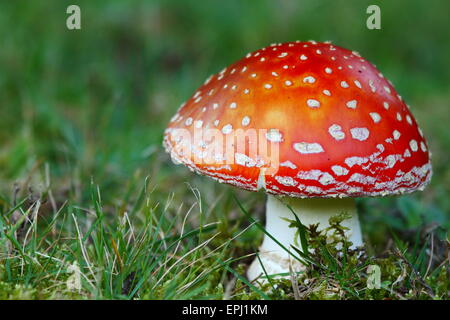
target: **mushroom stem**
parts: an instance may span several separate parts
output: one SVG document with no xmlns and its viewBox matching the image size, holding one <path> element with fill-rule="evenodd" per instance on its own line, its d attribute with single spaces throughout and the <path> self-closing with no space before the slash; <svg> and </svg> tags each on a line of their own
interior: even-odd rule
<svg viewBox="0 0 450 320">
<path fill-rule="evenodd" d="M 352 217 L 343 221 L 342 225 L 348 228 L 346 232 L 346 236 L 352 243 L 352 249 L 363 245 L 360 226 L 356 209 L 354 198 L 335 199 L 325 198 L 302 199 L 300 198 L 284 198 L 281 201 L 274 196 L 268 195 L 266 206 L 266 231 L 286 248 L 298 256 L 292 249 L 291 245 L 298 247 L 294 242 L 296 236 L 296 228 L 289 228 L 289 222 L 282 218 L 291 220 L 295 219 L 292 212 L 286 205 L 287 203 L 297 215 L 302 224 L 308 226 L 312 224 L 319 224 L 319 231 L 329 226 L 329 218 L 339 214 L 345 212 Z M 289 273 L 289 267 L 290 263 L 293 271 L 300 271 L 304 268 L 299 261 L 294 258 L 274 241 L 269 236 L 265 235 L 263 242 L 259 250 L 259 256 L 262 263 L 267 274 Z M 247 272 L 248 279 L 253 280 L 265 274 L 258 259 L 255 259 Z"/>
</svg>

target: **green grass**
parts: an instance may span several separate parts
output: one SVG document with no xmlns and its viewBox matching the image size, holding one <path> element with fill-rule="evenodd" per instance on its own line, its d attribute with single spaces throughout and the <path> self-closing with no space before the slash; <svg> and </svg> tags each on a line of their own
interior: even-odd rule
<svg viewBox="0 0 450 320">
<path fill-rule="evenodd" d="M 21 3 L 0 2 L 0 299 L 50 299 L 63 298 L 86 299 L 295 299 L 448 299 L 448 232 L 450 228 L 450 136 L 448 132 L 450 32 L 447 1 L 280 1 L 124 1 L 104 2 L 78 1 L 82 10 L 82 31 L 68 31 L 65 27 L 65 8 L 73 2 L 55 1 Z M 425 191 L 406 196 L 380 199 L 359 199 L 358 204 L 368 257 L 357 259 L 352 251 L 337 252 L 333 247 L 310 239 L 310 229 L 299 232 L 322 254 L 311 257 L 311 267 L 295 279 L 275 280 L 260 289 L 245 279 L 245 270 L 262 240 L 263 232 L 257 222 L 264 223 L 264 194 L 246 192 L 194 175 L 185 168 L 173 165 L 161 146 L 163 130 L 176 109 L 206 78 L 247 53 L 271 43 L 298 39 L 328 41 L 356 50 L 371 61 L 389 78 L 408 103 L 428 139 L 433 156 L 434 179 Z M 376 2 L 382 7 L 382 31 L 370 31 L 365 28 L 365 7 Z M 381 266 L 382 289 L 367 289 L 367 267 L 370 263 Z"/>
</svg>

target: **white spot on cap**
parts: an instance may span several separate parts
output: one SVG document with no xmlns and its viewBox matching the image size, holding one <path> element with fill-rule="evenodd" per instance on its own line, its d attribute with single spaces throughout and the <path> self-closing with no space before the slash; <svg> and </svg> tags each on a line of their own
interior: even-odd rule
<svg viewBox="0 0 450 320">
<path fill-rule="evenodd" d="M 212 74 L 211 76 L 210 76 L 205 80 L 204 85 L 206 85 L 212 80 L 213 76 Z"/>
<path fill-rule="evenodd" d="M 408 158 L 406 157 L 411 157 L 411 151 L 410 153 L 409 149 L 405 149 L 403 156 L 403 157 Z"/>
<path fill-rule="evenodd" d="M 412 119 L 408 114 L 406 117 L 406 119 L 408 123 L 408 124 L 412 125 L 413 124 Z"/>
<path fill-rule="evenodd" d="M 316 194 L 320 194 L 324 192 L 323 191 L 321 188 L 314 186 L 306 186 L 306 188 L 304 190 L 308 193 Z"/>
<path fill-rule="evenodd" d="M 334 124 L 330 126 L 328 130 L 329 134 L 335 139 L 337 140 L 341 140 L 345 138 L 345 134 L 342 130 L 342 128 L 340 125 Z"/>
<path fill-rule="evenodd" d="M 357 80 L 354 80 L 355 85 L 359 88 L 361 89 L 362 87 L 361 83 Z"/>
<path fill-rule="evenodd" d="M 384 160 L 385 165 L 386 164 L 388 168 L 393 168 L 398 160 L 400 159 L 400 155 L 396 154 L 390 154 L 392 155 L 388 155 Z"/>
<path fill-rule="evenodd" d="M 420 143 L 421 150 L 424 152 L 428 151 L 427 150 L 427 148 L 424 142 L 422 140 Z"/>
<path fill-rule="evenodd" d="M 349 86 L 347 82 L 345 81 L 341 81 L 340 85 L 341 85 L 342 88 L 348 88 Z"/>
<path fill-rule="evenodd" d="M 331 168 L 336 175 L 338 176 L 347 175 L 349 172 L 349 170 L 341 166 L 337 165 L 333 165 Z"/>
<path fill-rule="evenodd" d="M 219 124 L 219 120 L 216 120 L 212 123 L 216 126 Z"/>
<path fill-rule="evenodd" d="M 245 126 L 249 125 L 250 121 L 250 118 L 248 116 L 244 116 L 246 117 L 243 117 L 242 121 L 242 125 Z"/>
<path fill-rule="evenodd" d="M 331 92 L 329 90 L 325 89 L 324 91 L 323 89 L 323 93 L 328 96 L 331 96 Z"/>
<path fill-rule="evenodd" d="M 331 183 L 335 182 L 335 180 L 333 176 L 327 172 L 323 172 L 319 170 L 315 169 L 311 170 L 305 171 L 300 171 L 297 173 L 297 177 L 303 180 L 313 180 L 317 181 L 323 185 L 328 185 Z"/>
<path fill-rule="evenodd" d="M 273 71 L 274 72 L 271 72 L 272 75 L 276 77 L 278 77 L 278 73 Z"/>
<path fill-rule="evenodd" d="M 278 57 L 281 58 L 285 57 L 289 54 L 286 52 L 281 53 Z"/>
<path fill-rule="evenodd" d="M 213 103 L 213 109 L 217 109 L 219 106 L 219 104 L 217 103 Z"/>
<path fill-rule="evenodd" d="M 170 120 L 170 122 L 174 122 L 178 120 L 180 116 L 177 112 Z"/>
<path fill-rule="evenodd" d="M 323 172 L 321 176 L 318 181 L 323 185 L 328 185 L 334 182 L 335 182 L 335 180 L 333 176 L 326 172 Z"/>
<path fill-rule="evenodd" d="M 269 129 L 266 135 L 267 140 L 271 141 L 272 142 L 282 142 L 283 140 L 282 135 L 279 131 L 278 129 Z"/>
<path fill-rule="evenodd" d="M 228 125 L 223 126 L 222 131 L 223 134 L 228 134 L 232 132 L 232 128 L 233 129 L 231 124 L 226 124 Z"/>
<path fill-rule="evenodd" d="M 398 121 L 402 121 L 402 117 L 400 113 L 398 112 L 397 111 L 396 117 Z"/>
<path fill-rule="evenodd" d="M 324 152 L 324 150 L 322 146 L 318 143 L 298 142 L 300 143 L 294 143 L 293 146 L 296 151 L 302 154 L 309 154 L 320 153 Z"/>
<path fill-rule="evenodd" d="M 367 140 L 367 137 L 368 139 L 370 133 L 368 129 L 364 127 L 358 128 L 360 127 L 355 127 L 357 128 L 351 128 L 350 131 L 353 138 L 357 140 L 362 141 Z"/>
<path fill-rule="evenodd" d="M 270 84 L 264 84 L 264 87 L 267 89 L 271 89 L 272 87 L 272 85 Z"/>
<path fill-rule="evenodd" d="M 321 170 L 313 169 L 314 170 L 310 170 L 304 171 L 302 170 L 297 173 L 297 177 L 303 180 L 318 180 L 323 173 Z"/>
<path fill-rule="evenodd" d="M 237 106 L 236 102 L 232 102 L 229 107 L 232 109 L 235 109 Z"/>
<path fill-rule="evenodd" d="M 352 167 L 354 165 L 361 165 L 369 161 L 368 160 L 368 159 L 363 157 L 353 156 L 355 157 L 350 157 L 345 159 L 345 164 L 346 162 L 347 166 Z"/>
<path fill-rule="evenodd" d="M 190 116 L 189 119 L 188 117 L 185 121 L 185 125 L 187 126 L 190 126 L 192 124 L 193 120 Z"/>
<path fill-rule="evenodd" d="M 389 108 L 389 103 L 387 102 L 383 102 L 383 105 L 386 110 L 390 109 Z"/>
<path fill-rule="evenodd" d="M 370 184 L 374 184 L 376 181 L 377 180 L 373 177 L 365 175 L 359 173 L 355 173 L 346 181 L 349 182 L 355 182 L 366 185 Z"/>
<path fill-rule="evenodd" d="M 256 161 L 244 154 L 240 153 L 236 153 L 235 156 L 235 160 L 237 164 L 248 167 L 253 167 L 256 165 Z"/>
<path fill-rule="evenodd" d="M 390 88 L 386 86 L 384 86 L 384 90 L 388 93 L 390 94 L 391 92 Z"/>
<path fill-rule="evenodd" d="M 352 101 L 348 101 L 346 104 L 347 107 L 352 109 L 356 109 L 357 105 L 357 100 L 350 100 Z"/>
<path fill-rule="evenodd" d="M 379 151 L 379 153 L 380 153 L 384 152 L 385 148 L 383 144 L 377 144 L 377 146 L 376 146 Z"/>
<path fill-rule="evenodd" d="M 285 83 L 286 86 L 291 86 L 292 85 L 292 81 L 288 80 L 286 80 Z"/>
<path fill-rule="evenodd" d="M 332 73 L 332 69 L 328 67 L 327 68 L 326 66 L 325 71 L 327 74 L 331 74 Z"/>
<path fill-rule="evenodd" d="M 418 150 L 418 145 L 416 140 L 412 139 L 409 144 L 412 151 L 415 152 Z"/>
<path fill-rule="evenodd" d="M 308 99 L 307 101 L 307 105 L 312 108 L 315 108 L 320 107 L 320 102 L 318 100 L 312 99 Z"/>
<path fill-rule="evenodd" d="M 321 50 L 317 49 L 316 52 L 317 54 L 321 54 L 322 53 Z"/>
<path fill-rule="evenodd" d="M 246 88 L 245 90 L 244 88 L 244 94 L 249 94 L 250 90 Z"/>
<path fill-rule="evenodd" d="M 195 127 L 197 128 L 201 128 L 203 124 L 203 121 L 201 120 L 197 120 L 195 123 Z"/>
<path fill-rule="evenodd" d="M 373 123 L 377 123 L 380 122 L 381 118 L 381 117 L 378 113 L 374 112 L 371 112 L 370 115 L 372 119 L 375 122 Z"/>
<path fill-rule="evenodd" d="M 397 140 L 400 138 L 401 134 L 398 130 L 394 130 L 393 133 L 393 137 L 396 141 Z"/>
<path fill-rule="evenodd" d="M 297 184 L 297 183 L 292 177 L 286 176 L 275 176 L 275 178 L 277 181 L 279 183 L 285 186 L 296 186 Z"/>
<path fill-rule="evenodd" d="M 307 56 L 303 54 L 300 56 L 300 60 L 307 60 Z"/>
<path fill-rule="evenodd" d="M 373 80 L 369 80 L 369 85 L 371 89 L 371 90 L 374 94 L 376 91 L 376 87 L 374 85 Z"/>
<path fill-rule="evenodd" d="M 311 76 L 308 76 L 304 78 L 303 81 L 305 83 L 309 83 L 311 84 L 315 82 L 316 80 L 315 78 Z"/>
<path fill-rule="evenodd" d="M 286 161 L 279 164 L 281 165 L 279 166 L 286 167 L 293 169 L 297 169 L 297 166 L 290 161 Z"/>
</svg>

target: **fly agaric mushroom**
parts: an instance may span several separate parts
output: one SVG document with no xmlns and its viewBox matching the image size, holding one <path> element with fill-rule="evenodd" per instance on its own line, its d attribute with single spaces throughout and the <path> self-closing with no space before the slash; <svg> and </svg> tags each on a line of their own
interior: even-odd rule
<svg viewBox="0 0 450 320">
<path fill-rule="evenodd" d="M 424 189 L 432 175 L 430 157 L 425 139 L 408 107 L 392 86 L 374 66 L 355 52 L 328 43 L 296 42 L 277 44 L 255 51 L 208 79 L 187 102 L 180 107 L 165 131 L 164 146 L 175 162 L 185 164 L 193 171 L 250 191 L 264 190 L 268 195 L 266 206 L 266 231 L 287 249 L 294 245 L 296 234 L 284 218 L 293 220 L 293 213 L 283 202 L 289 205 L 304 225 L 319 224 L 319 230 L 329 226 L 329 218 L 344 211 L 352 217 L 342 223 L 348 230 L 345 234 L 355 247 L 363 245 L 360 226 L 355 206 L 355 197 L 379 197 L 402 194 Z M 288 252 L 266 235 L 260 250 L 260 258 L 268 274 L 288 272 L 291 261 Z M 262 274 L 261 262 L 254 260 L 246 275 L 252 280 Z M 261 140 L 266 140 L 275 151 L 275 157 L 262 147 Z"/>
</svg>

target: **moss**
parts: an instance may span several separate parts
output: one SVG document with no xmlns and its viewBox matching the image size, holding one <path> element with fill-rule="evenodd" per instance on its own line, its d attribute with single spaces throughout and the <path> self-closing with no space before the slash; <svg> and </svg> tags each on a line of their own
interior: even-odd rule
<svg viewBox="0 0 450 320">
<path fill-rule="evenodd" d="M 394 247 L 382 257 L 368 256 L 366 252 L 360 249 L 355 250 L 350 249 L 351 243 L 346 240 L 344 236 L 345 227 L 341 225 L 342 221 L 348 218 L 345 214 L 330 219 L 330 227 L 322 231 L 318 231 L 316 224 L 308 227 L 298 225 L 298 222 L 291 221 L 291 227 L 298 227 L 298 233 L 305 233 L 308 249 L 306 271 L 297 274 L 297 281 L 293 284 L 290 279 L 279 278 L 271 280 L 271 283 L 263 283 L 260 288 L 272 299 L 303 299 L 318 300 L 341 299 L 447 299 L 449 280 L 446 265 L 442 266 L 424 279 L 415 269 L 412 263 Z M 247 287 L 246 293 L 236 296 L 236 298 L 249 299 L 261 298 L 254 292 L 250 293 Z M 379 281 L 375 281 L 374 286 L 368 285 L 374 269 L 379 270 Z"/>
</svg>

